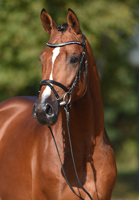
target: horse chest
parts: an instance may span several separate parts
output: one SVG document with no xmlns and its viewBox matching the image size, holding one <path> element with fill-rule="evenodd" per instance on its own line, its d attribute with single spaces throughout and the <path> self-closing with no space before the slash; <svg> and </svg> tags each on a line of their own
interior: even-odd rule
<svg viewBox="0 0 139 200">
<path fill-rule="evenodd" d="M 36 184 L 34 184 L 34 187 L 35 195 L 39 196 L 43 194 L 45 196 L 44 199 L 71 199 L 72 195 L 74 200 L 76 197 L 71 190 L 67 183 L 65 179 L 59 159 L 56 150 L 55 146 L 53 146 L 53 142 L 49 139 L 49 144 L 45 150 L 43 150 L 43 154 L 41 151 L 38 155 L 38 159 L 36 165 L 36 171 L 34 174 L 36 182 Z M 79 192 L 77 188 L 79 187 L 79 186 L 73 166 L 72 160 L 71 157 L 70 152 L 67 147 L 66 150 L 63 146 L 58 143 L 59 151 L 60 151 L 60 155 L 66 175 L 68 180 L 73 188 Z M 86 176 L 88 176 L 88 168 L 82 163 L 84 163 L 84 159 L 78 158 L 78 159 L 76 158 L 80 156 L 75 155 L 75 158 L 77 170 L 79 176 L 82 183 L 82 184 L 86 184 L 89 179 L 86 182 Z M 91 175 L 90 178 L 91 179 L 93 175 Z M 38 194 L 36 194 L 36 191 L 38 191 Z M 41 155 L 41 160 L 40 158 Z"/>
</svg>

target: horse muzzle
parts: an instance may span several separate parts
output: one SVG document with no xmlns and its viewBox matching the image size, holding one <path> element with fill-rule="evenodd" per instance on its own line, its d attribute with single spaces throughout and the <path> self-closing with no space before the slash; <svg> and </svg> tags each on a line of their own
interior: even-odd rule
<svg viewBox="0 0 139 200">
<path fill-rule="evenodd" d="M 42 125 L 46 125 L 50 126 L 54 125 L 57 121 L 59 113 L 59 106 L 57 101 L 55 100 L 51 101 L 49 97 L 45 102 L 41 102 L 41 100 L 39 99 L 36 101 L 33 107 L 33 114 L 34 118 L 38 121 L 38 123 Z"/>
</svg>

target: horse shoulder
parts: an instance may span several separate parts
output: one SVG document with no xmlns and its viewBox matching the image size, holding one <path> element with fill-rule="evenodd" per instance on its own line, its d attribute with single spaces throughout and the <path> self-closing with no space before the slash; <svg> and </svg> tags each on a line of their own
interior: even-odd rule
<svg viewBox="0 0 139 200">
<path fill-rule="evenodd" d="M 28 110 L 29 112 L 31 111 L 32 113 L 32 109 L 35 99 L 35 97 L 13 97 L 15 98 L 8 99 L 0 103 L 0 120 L 2 125 L 6 119 L 6 121 L 10 119 L 11 117 L 13 118 L 20 114 L 21 113 Z"/>
<path fill-rule="evenodd" d="M 36 141 L 39 134 L 39 125 L 33 117 L 32 114 L 32 110 L 34 102 L 34 98 L 28 97 L 15 97 L 17 98 L 12 98 L 0 103 L 0 175 L 1 179 L 0 180 L 0 195 L 2 199 L 5 198 L 4 195 L 7 195 L 7 200 L 14 196 L 14 199 L 31 199 L 32 193 L 31 195 L 32 187 L 32 171 L 36 165 L 34 158 L 36 159 L 37 153 L 36 146 Z M 17 189 L 18 188 L 22 188 L 21 191 Z"/>
<path fill-rule="evenodd" d="M 97 189 L 102 198 L 102 199 L 107 200 L 111 198 L 113 188 L 115 184 L 117 175 L 117 171 L 115 159 L 114 154 L 114 152 L 111 146 L 111 143 L 107 134 L 105 130 L 104 129 L 104 133 L 103 138 L 97 147 L 97 151 L 95 152 L 94 161 L 94 168 L 96 173 L 97 181 Z"/>
<path fill-rule="evenodd" d="M 14 97 L 6 100 L 0 103 L 0 112 L 4 110 L 2 109 L 8 109 L 13 107 L 15 108 L 20 106 L 25 105 L 27 106 L 31 104 L 33 105 L 37 98 L 34 96 L 24 96 L 22 97 Z"/>
</svg>

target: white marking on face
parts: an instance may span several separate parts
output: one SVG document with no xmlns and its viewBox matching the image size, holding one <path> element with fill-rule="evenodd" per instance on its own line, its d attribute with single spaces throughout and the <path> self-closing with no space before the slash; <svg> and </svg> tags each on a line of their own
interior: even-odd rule
<svg viewBox="0 0 139 200">
<path fill-rule="evenodd" d="M 53 69 L 55 61 L 60 52 L 60 47 L 56 47 L 53 51 L 52 62 L 52 69 L 50 75 L 49 80 L 53 80 Z M 46 86 L 45 90 L 43 91 L 42 98 L 42 104 L 44 102 L 46 98 L 48 98 L 51 94 L 51 90 L 49 86 Z"/>
</svg>

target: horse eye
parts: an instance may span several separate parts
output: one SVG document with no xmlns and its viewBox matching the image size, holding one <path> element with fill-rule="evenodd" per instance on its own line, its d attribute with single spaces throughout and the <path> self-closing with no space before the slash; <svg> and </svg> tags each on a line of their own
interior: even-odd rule
<svg viewBox="0 0 139 200">
<path fill-rule="evenodd" d="M 78 58 L 77 57 L 73 57 L 70 59 L 70 63 L 77 63 L 78 62 Z"/>
</svg>

